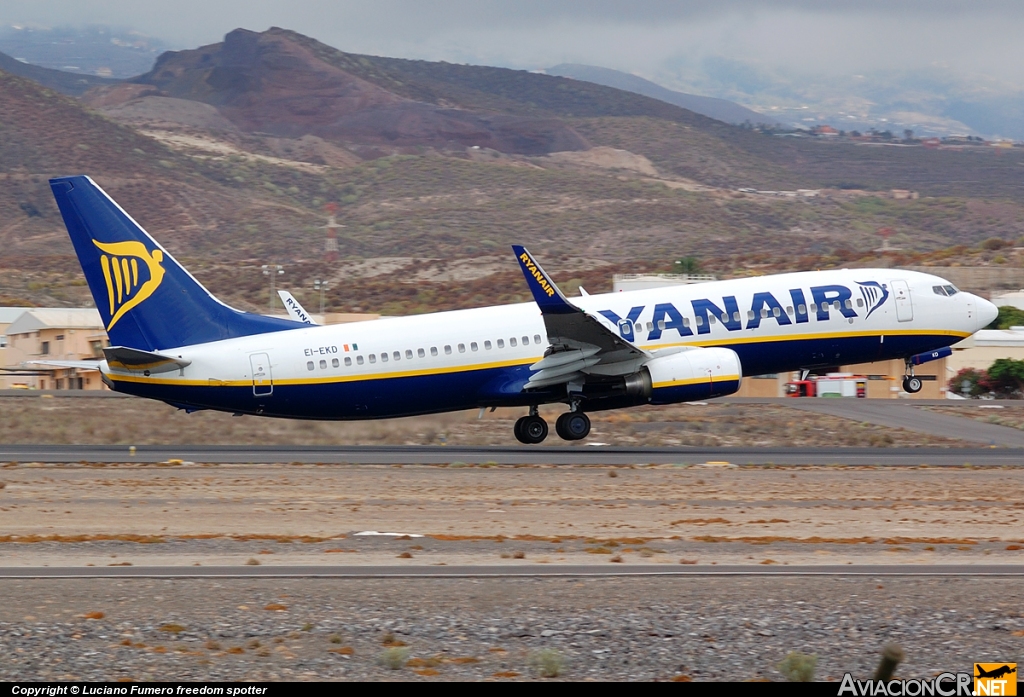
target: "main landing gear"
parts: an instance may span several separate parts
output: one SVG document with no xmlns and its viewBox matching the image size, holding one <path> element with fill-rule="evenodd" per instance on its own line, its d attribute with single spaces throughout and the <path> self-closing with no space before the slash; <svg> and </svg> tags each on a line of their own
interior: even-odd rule
<svg viewBox="0 0 1024 697">
<path fill-rule="evenodd" d="M 548 424 L 537 414 L 537 407 L 530 407 L 530 414 L 517 420 L 514 426 L 514 434 L 518 441 L 525 444 L 539 444 L 548 436 Z M 581 411 L 571 411 L 558 416 L 555 429 L 558 436 L 565 440 L 581 440 L 590 434 L 591 424 L 589 417 Z"/>
<path fill-rule="evenodd" d="M 922 380 L 914 375 L 914 371 L 913 366 L 909 360 L 906 363 L 906 368 L 909 372 L 909 375 L 904 376 L 902 383 L 903 390 L 908 393 L 913 394 L 919 393 L 923 386 Z"/>
</svg>

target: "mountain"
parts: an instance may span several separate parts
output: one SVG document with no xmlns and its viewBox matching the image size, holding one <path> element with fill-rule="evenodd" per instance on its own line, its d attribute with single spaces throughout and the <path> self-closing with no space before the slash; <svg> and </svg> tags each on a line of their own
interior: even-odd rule
<svg viewBox="0 0 1024 697">
<path fill-rule="evenodd" d="M 749 123 L 754 124 L 779 125 L 775 119 L 727 100 L 684 93 L 668 89 L 658 84 L 640 77 L 612 69 L 586 65 L 564 63 L 545 70 L 546 74 L 581 80 L 639 94 L 668 103 L 723 122 L 735 124 Z"/>
<path fill-rule="evenodd" d="M 312 135 L 333 141 L 398 146 L 467 147 L 474 146 L 509 153 L 531 154 L 588 149 L 589 143 L 569 126 L 557 119 L 471 110 L 419 100 L 397 93 L 322 59 L 312 50 L 282 31 L 254 32 L 239 29 L 228 34 L 223 42 L 193 50 L 163 53 L 152 70 L 132 81 L 158 88 L 160 95 L 210 104 L 242 131 L 291 138 Z"/>
<path fill-rule="evenodd" d="M 74 73 L 47 68 L 29 64 L 16 59 L 4 53 L 0 53 L 0 70 L 32 80 L 46 87 L 66 95 L 79 96 L 91 88 L 117 84 L 117 80 L 90 75 Z"/>
</svg>

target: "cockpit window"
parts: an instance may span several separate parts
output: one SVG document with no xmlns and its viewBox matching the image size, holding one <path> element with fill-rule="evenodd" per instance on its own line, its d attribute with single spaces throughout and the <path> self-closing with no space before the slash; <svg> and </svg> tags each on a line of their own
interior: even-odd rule
<svg viewBox="0 0 1024 697">
<path fill-rule="evenodd" d="M 959 292 L 959 290 L 955 286 L 951 285 L 945 285 L 941 286 L 933 286 L 933 292 L 938 295 L 947 296 L 952 296 Z"/>
</svg>

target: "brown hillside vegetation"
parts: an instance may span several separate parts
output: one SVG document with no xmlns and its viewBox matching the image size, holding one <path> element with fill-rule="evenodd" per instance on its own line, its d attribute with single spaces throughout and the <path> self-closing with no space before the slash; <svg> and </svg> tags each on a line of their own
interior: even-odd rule
<svg viewBox="0 0 1024 697">
<path fill-rule="evenodd" d="M 165 55 L 143 82 L 104 87 L 78 102 L 21 78 L 0 73 L 0 302 L 75 305 L 89 300 L 46 180 L 57 174 L 89 173 L 218 295 L 245 308 L 266 307 L 269 292 L 259 265 L 273 262 L 287 266 L 284 282 L 310 308 L 318 304 L 302 292 L 318 277 L 331 281 L 326 307 L 397 313 L 480 305 L 525 297 L 507 246 L 524 242 L 571 291 L 578 280 L 593 292 L 608 288 L 611 273 L 670 269 L 677 258 L 695 254 L 707 269 L 725 276 L 872 263 L 880 227 L 894 230 L 890 242 L 903 250 L 879 263 L 928 263 L 927 253 L 946 248 L 941 263 L 958 263 L 989 237 L 1012 242 L 1024 237 L 1021 154 L 862 147 L 777 138 L 736 128 L 656 100 L 594 84 L 520 71 L 347 54 L 292 32 L 276 29 L 261 33 L 235 31 L 223 43 Z M 337 204 L 339 261 L 324 261 L 325 204 Z M 785 198 L 738 192 L 736 188 L 790 189 L 844 185 L 814 198 Z M 1020 266 L 1022 257 L 996 249 L 977 263 Z M 893 200 L 887 188 L 921 188 L 918 200 Z M 388 131 L 385 111 L 400 121 L 403 129 Z"/>
</svg>

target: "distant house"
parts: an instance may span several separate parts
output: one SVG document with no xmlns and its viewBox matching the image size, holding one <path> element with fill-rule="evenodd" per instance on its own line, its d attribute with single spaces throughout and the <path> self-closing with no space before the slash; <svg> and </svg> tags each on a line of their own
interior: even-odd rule
<svg viewBox="0 0 1024 697">
<path fill-rule="evenodd" d="M 83 389 L 94 390 L 105 389 L 98 370 L 67 368 L 57 365 L 46 365 L 45 361 L 76 361 L 103 358 L 102 349 L 109 344 L 99 312 L 93 308 L 17 308 L 22 311 L 6 327 L 3 337 L 6 344 L 2 353 L 2 367 L 20 369 L 22 374 L 0 374 L 0 385 L 7 388 L 18 387 L 33 389 Z M 29 361 L 42 363 L 30 366 Z"/>
<path fill-rule="evenodd" d="M 838 137 L 840 132 L 836 129 L 828 125 L 818 125 L 811 131 L 814 135 L 830 137 Z"/>
<path fill-rule="evenodd" d="M 907 190 L 894 189 L 890 191 L 891 197 L 896 200 L 915 200 L 919 199 L 919 192 Z"/>
</svg>

